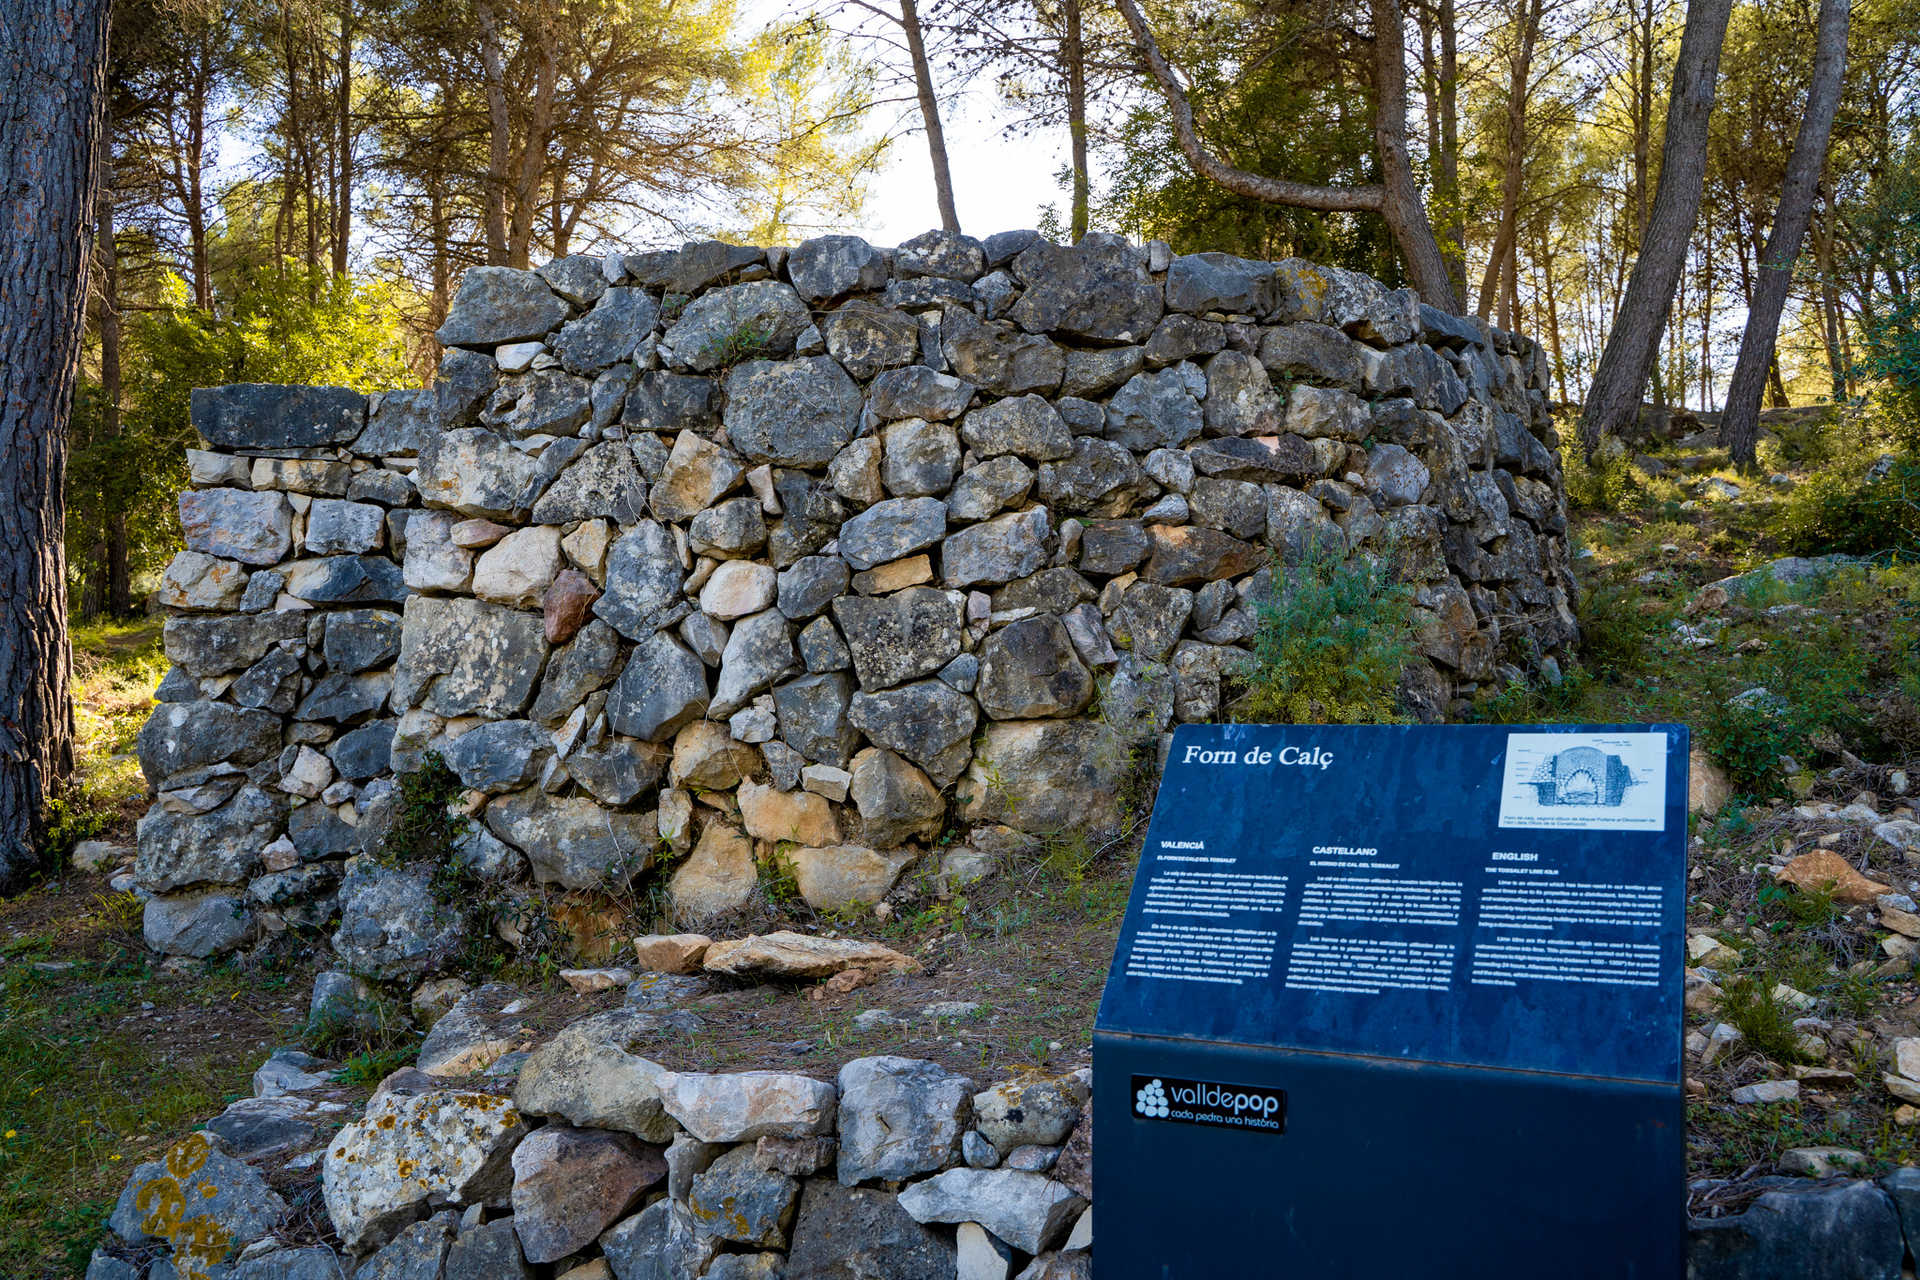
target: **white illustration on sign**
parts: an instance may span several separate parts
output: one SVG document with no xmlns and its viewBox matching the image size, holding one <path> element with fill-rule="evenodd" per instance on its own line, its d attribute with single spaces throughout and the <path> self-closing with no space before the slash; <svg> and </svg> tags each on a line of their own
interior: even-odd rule
<svg viewBox="0 0 1920 1280">
<path fill-rule="evenodd" d="M 1609 829 L 1659 831 L 1665 828 L 1667 739 L 1662 733 L 1515 733 L 1508 736 L 1499 815 L 1500 828 Z"/>
</svg>

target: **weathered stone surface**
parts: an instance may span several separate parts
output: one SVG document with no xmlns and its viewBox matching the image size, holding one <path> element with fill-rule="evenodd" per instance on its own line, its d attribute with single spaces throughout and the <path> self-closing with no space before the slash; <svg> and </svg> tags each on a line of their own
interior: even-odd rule
<svg viewBox="0 0 1920 1280">
<path fill-rule="evenodd" d="M 1894 1278 L 1900 1274 L 1904 1254 L 1900 1218 L 1886 1193 L 1870 1182 L 1847 1182 L 1836 1185 L 1763 1192 L 1745 1212 L 1711 1220 L 1690 1220 L 1687 1256 L 1687 1274 L 1700 1280 L 1741 1280 L 1755 1276 L 1793 1276 L 1821 1280 L 1855 1277 Z"/>
<path fill-rule="evenodd" d="M 947 496 L 949 521 L 974 521 L 987 519 L 1000 511 L 1023 501 L 1034 484 L 1034 471 L 1018 458 L 1008 455 L 989 460 L 968 469 L 961 475 Z"/>
<path fill-rule="evenodd" d="M 1368 430 L 1369 416 L 1365 403 L 1349 392 L 1295 384 L 1289 396 L 1286 420 L 1286 430 L 1309 439 L 1324 438 L 1346 441 L 1357 441 L 1364 438 Z"/>
<path fill-rule="evenodd" d="M 489 983 L 459 995 L 451 1007 L 435 1021 L 420 1046 L 416 1063 L 419 1073 L 432 1078 L 453 1078 L 478 1074 L 524 1043 L 529 1032 L 521 1016 L 527 1003 L 516 989 L 503 983 Z"/>
<path fill-rule="evenodd" d="M 910 555 L 939 541 L 946 529 L 946 506 L 938 499 L 929 497 L 890 498 L 875 504 L 843 525 L 840 533 L 841 555 L 854 569 L 863 570 Z"/>
<path fill-rule="evenodd" d="M 751 360 L 735 368 L 726 379 L 727 401 L 723 416 L 732 445 L 751 461 L 782 466 L 821 466 L 828 462 L 857 432 L 862 403 L 858 386 L 837 363 L 823 356 L 782 362 Z"/>
<path fill-rule="evenodd" d="M 250 667 L 281 642 L 304 642 L 306 621 L 298 612 L 275 612 L 251 615 L 168 618 L 163 629 L 164 652 L 175 666 L 196 677 L 214 676 Z"/>
<path fill-rule="evenodd" d="M 741 620 L 733 627 L 723 652 L 720 675 L 714 686 L 708 714 L 718 717 L 730 716 L 798 667 L 787 620 L 778 610 L 770 608 Z"/>
<path fill-rule="evenodd" d="M 961 814 L 970 822 L 997 822 L 1032 834 L 1077 829 L 1099 831 L 1117 829 L 1123 819 L 1119 797 L 1129 752 L 1112 731 L 1097 722 L 1077 719 L 997 722 L 989 724 L 974 761 L 956 792 Z"/>
<path fill-rule="evenodd" d="M 939 832 L 946 808 L 937 788 L 924 772 L 888 749 L 871 747 L 859 752 L 852 761 L 850 795 L 860 815 L 863 839 L 882 848 L 897 846 L 914 839 L 930 839 Z"/>
<path fill-rule="evenodd" d="M 830 671 L 802 677 L 778 686 L 774 692 L 779 737 L 808 760 L 844 767 L 860 740 L 848 717 L 852 683 L 842 672 Z"/>
<path fill-rule="evenodd" d="M 706 711 L 709 701 L 705 669 L 700 660 L 673 637 L 658 631 L 638 642 L 610 695 L 606 709 L 609 726 L 617 733 L 651 742 L 661 741 Z"/>
<path fill-rule="evenodd" d="M 434 336 L 444 346 L 486 347 L 541 338 L 567 317 L 569 307 L 541 277 L 532 272 L 502 267 L 474 267 L 464 273 L 446 319 Z"/>
<path fill-rule="evenodd" d="M 648 490 L 646 481 L 635 462 L 632 448 L 623 441 L 608 441 L 591 446 L 557 476 L 532 507 L 531 518 L 538 524 L 557 525 L 604 516 L 621 525 L 633 524 L 645 514 Z"/>
<path fill-rule="evenodd" d="M 657 831 L 650 815 L 608 810 L 584 797 L 555 798 L 535 788 L 502 798 L 489 805 L 484 815 L 489 831 L 527 854 L 536 880 L 577 890 L 627 882 L 651 865 Z"/>
<path fill-rule="evenodd" d="M 506 1217 L 461 1231 L 448 1250 L 442 1280 L 533 1280 L 534 1272 L 524 1258 L 514 1231 L 512 1217 Z"/>
<path fill-rule="evenodd" d="M 1023 512 L 1005 515 L 965 528 L 946 538 L 940 547 L 944 582 L 948 587 L 961 588 L 977 585 L 1000 585 L 1036 572 L 1047 564 L 1047 545 L 1052 533 L 1047 509 L 1036 507 Z"/>
<path fill-rule="evenodd" d="M 414 1094 L 388 1092 L 374 1097 L 360 1122 L 346 1127 L 329 1143 L 321 1174 L 327 1213 L 349 1252 L 365 1253 L 383 1243 L 436 1199 L 455 1204 L 498 1204 L 506 1198 L 512 1178 L 511 1156 L 526 1132 L 520 1116 L 506 1099 L 488 1094 L 440 1090 Z"/>
<path fill-rule="evenodd" d="M 381 556 L 336 555 L 297 561 L 283 567 L 286 594 L 309 603 L 400 603 L 408 597 L 400 566 Z"/>
<path fill-rule="evenodd" d="M 597 601 L 601 593 L 588 576 L 570 567 L 559 572 L 545 591 L 541 601 L 543 630 L 549 644 L 564 644 L 572 640 L 587 622 L 592 605 Z"/>
<path fill-rule="evenodd" d="M 797 621 L 813 617 L 826 608 L 835 597 L 846 593 L 851 572 L 845 561 L 836 556 L 805 556 L 796 561 L 779 575 L 777 582 L 777 603 L 784 616 Z"/>
<path fill-rule="evenodd" d="M 763 611 L 775 602 L 778 576 L 770 565 L 732 559 L 721 564 L 701 589 L 699 601 L 702 612 L 721 621 L 730 621 Z"/>
<path fill-rule="evenodd" d="M 291 544 L 292 510 L 283 494 L 275 492 L 253 492 L 234 489 L 189 490 L 179 495 L 178 510 L 188 549 L 212 557 L 254 565 L 273 565 L 285 556 Z"/>
<path fill-rule="evenodd" d="M 241 884 L 259 872 L 260 850 L 280 832 L 286 813 L 285 803 L 254 785 L 245 785 L 223 805 L 201 814 L 177 814 L 157 805 L 137 824 L 139 853 L 134 869 L 136 883 L 152 892 L 166 892 L 198 884 Z"/>
<path fill-rule="evenodd" d="M 189 400 L 192 425 L 213 448 L 246 450 L 324 447 L 354 441 L 365 427 L 367 396 L 345 387 L 262 384 L 234 384 L 208 388 L 193 387 Z"/>
<path fill-rule="evenodd" d="M 917 419 L 890 423 L 882 434 L 883 445 L 882 482 L 886 491 L 898 497 L 916 497 L 943 494 L 951 487 L 961 459 L 959 440 L 952 425 Z"/>
<path fill-rule="evenodd" d="M 1166 282 L 1166 304 L 1169 310 L 1198 314 L 1216 311 L 1262 318 L 1274 308 L 1276 288 L 1272 263 L 1247 260 L 1219 252 L 1176 256 L 1169 267 Z"/>
<path fill-rule="evenodd" d="M 949 421 L 959 416 L 971 401 L 976 389 L 971 383 L 922 364 L 884 371 L 875 376 L 867 391 L 869 410 L 877 420 L 886 421 L 915 418 L 931 421 Z"/>
<path fill-rule="evenodd" d="M 829 1178 L 814 1178 L 805 1182 L 788 1260 L 788 1276 L 795 1280 L 956 1280 L 955 1249 L 939 1235 L 911 1219 L 891 1192 L 867 1188 L 848 1188 Z"/>
<path fill-rule="evenodd" d="M 833 1132 L 837 1098 L 833 1084 L 797 1074 L 764 1071 L 717 1074 L 666 1072 L 657 1081 L 666 1112 L 699 1141 L 714 1143 L 746 1143 L 762 1138 L 801 1138 Z"/>
<path fill-rule="evenodd" d="M 170 1146 L 162 1159 L 137 1165 L 123 1188 L 107 1224 L 122 1241 L 137 1245 L 163 1238 L 201 1253 L 195 1261 L 204 1266 L 219 1262 L 229 1250 L 264 1237 L 282 1222 L 289 1207 L 256 1170 L 222 1150 L 204 1133 L 192 1133 Z"/>
<path fill-rule="evenodd" d="M 266 711 L 248 710 L 217 702 L 197 701 L 161 704 L 141 727 L 134 743 L 141 767 L 149 782 L 155 784 L 182 771 L 229 760 L 244 767 L 280 750 L 280 718 Z"/>
<path fill-rule="evenodd" d="M 951 785 L 971 758 L 971 738 L 979 717 L 973 699 L 938 679 L 916 681 L 883 691 L 854 693 L 847 707 L 847 722 L 864 733 L 871 742 L 896 752 L 924 768 L 940 787 Z M 844 759 L 828 763 L 844 764 Z"/>
<path fill-rule="evenodd" d="M 868 292 L 880 290 L 887 283 L 887 266 L 879 251 L 862 238 L 850 235 L 829 235 L 805 240 L 790 251 L 787 258 L 787 274 L 799 296 L 811 302 L 828 302 L 854 292 Z"/>
<path fill-rule="evenodd" d="M 912 316 L 896 309 L 856 300 L 820 318 L 818 325 L 828 353 L 854 378 L 865 380 L 884 370 L 908 365 L 920 357 L 918 324 Z"/>
<path fill-rule="evenodd" d="M 363 857 L 350 862 L 339 889 L 340 923 L 332 939 L 333 948 L 351 973 L 380 980 L 422 976 L 444 962 L 465 938 L 460 913 L 453 904 L 438 901 L 433 894 L 433 867 L 422 865 L 387 867 Z"/>
<path fill-rule="evenodd" d="M 1089 1096 L 1087 1087 L 1077 1076 L 1035 1076 L 1003 1082 L 975 1095 L 972 1100 L 976 1128 L 1004 1154 L 1027 1145 L 1054 1146 L 1064 1141 L 1076 1123 Z"/>
<path fill-rule="evenodd" d="M 509 517 L 522 506 L 537 500 L 536 478 L 542 475 L 541 460 L 517 448 L 503 437 L 480 427 L 466 427 L 432 435 L 422 449 L 414 477 L 424 504 L 445 507 L 470 517 Z"/>
<path fill-rule="evenodd" d="M 649 500 L 654 514 L 663 520 L 678 521 L 690 519 L 734 489 L 744 478 L 746 470 L 736 455 L 692 431 L 682 431 L 676 439 L 664 470 L 652 489 Z"/>
<path fill-rule="evenodd" d="M 330 673 L 349 675 L 387 665 L 399 655 L 402 639 L 402 616 L 387 610 L 359 609 L 334 611 L 326 615 L 323 651 Z"/>
<path fill-rule="evenodd" d="M 552 341 L 552 350 L 568 373 L 589 376 L 629 356 L 651 331 L 659 314 L 659 305 L 643 290 L 627 288 L 608 288 L 587 314 L 564 325 Z"/>
<path fill-rule="evenodd" d="M 160 603 L 169 609 L 230 612 L 238 609 L 249 582 L 249 572 L 238 562 L 189 550 L 176 553 L 165 571 L 158 592 Z"/>
<path fill-rule="evenodd" d="M 409 591 L 465 591 L 471 580 L 473 553 L 453 542 L 451 532 L 456 522 L 456 514 L 444 511 L 419 511 L 408 514 L 406 525 L 407 537 L 404 557 L 403 584 Z"/>
<path fill-rule="evenodd" d="M 832 603 L 834 617 L 852 655 L 855 670 L 862 688 L 871 692 L 938 671 L 961 651 L 962 622 L 959 608 L 945 592 L 917 586 L 883 597 L 838 597 Z"/>
<path fill-rule="evenodd" d="M 625 1134 L 553 1124 L 534 1130 L 513 1150 L 511 1201 L 515 1234 L 528 1261 L 537 1264 L 552 1262 L 576 1252 L 625 1215 L 648 1189 L 664 1180 L 667 1168 L 659 1153 Z"/>
<path fill-rule="evenodd" d="M 983 1170 L 955 1168 L 907 1188 L 899 1197 L 900 1206 L 919 1222 L 976 1222 L 1023 1253 L 1039 1253 L 1064 1234 L 1086 1203 L 1067 1188 L 1039 1174 L 1003 1169 Z"/>
<path fill-rule="evenodd" d="M 538 777 L 543 763 L 552 751 L 552 738 L 527 720 L 503 720 L 479 724 L 450 743 L 442 754 L 465 787 L 498 794 L 527 785 Z"/>
<path fill-rule="evenodd" d="M 179 955 L 197 959 L 236 950 L 253 938 L 256 921 L 245 900 L 235 892 L 216 891 L 150 897 L 144 907 L 142 924 L 143 938 L 149 949 L 164 955 Z"/>
<path fill-rule="evenodd" d="M 1039 334 L 1022 334 L 1012 325 L 1001 322 L 980 322 L 968 311 L 950 310 L 942 317 L 941 332 L 942 350 L 954 373 L 979 390 L 994 395 L 1018 395 L 1033 391 L 1050 395 L 1060 388 L 1066 358 L 1061 348 Z"/>
<path fill-rule="evenodd" d="M 784 931 L 715 943 L 709 947 L 703 964 L 707 971 L 733 976 L 808 980 L 825 978 L 851 968 L 913 973 L 918 967 L 912 959 L 880 944 L 842 938 L 824 938 Z M 830 1132 L 832 1118 L 830 1106 L 823 1121 L 816 1118 L 810 1127 L 763 1135 L 791 1137 Z M 808 1080 L 802 1092 L 805 1098 L 818 1100 L 818 1088 L 825 1088 L 828 1100 L 834 1097 L 832 1087 Z M 708 1141 L 731 1141 L 747 1139 L 709 1138 L 669 1105 L 669 1111 L 698 1137 Z M 724 1098 L 745 1097 L 750 1092 L 730 1091 L 722 1086 L 706 1085 Z M 777 1077 L 785 1081 L 806 1080 L 802 1077 Z M 702 1077 L 706 1080 L 723 1080 L 728 1077 Z"/>
<path fill-rule="evenodd" d="M 526 708 L 545 660 L 547 648 L 539 616 L 472 599 L 414 596 L 407 598 L 400 656 L 394 679 L 393 705 L 402 709 L 421 706 L 440 716 L 478 715 L 495 719 L 516 717 Z"/>
<path fill-rule="evenodd" d="M 559 545 L 560 530 L 552 525 L 535 525 L 514 531 L 489 548 L 479 557 L 474 570 L 472 590 L 480 599 L 521 609 L 538 607 L 564 561 Z"/>
<path fill-rule="evenodd" d="M 1124 238 L 1094 232 L 1070 248 L 1039 240 L 1014 259 L 1013 271 L 1028 287 L 1009 314 L 1029 334 L 1049 331 L 1096 342 L 1126 343 L 1143 340 L 1160 318 L 1164 306 L 1161 291 Z"/>
<path fill-rule="evenodd" d="M 1129 505 L 1145 491 L 1145 477 L 1129 449 L 1115 441 L 1081 436 L 1075 440 L 1073 457 L 1063 461 L 1044 463 L 1038 468 L 1036 488 L 1037 497 L 1057 514 L 1125 515 Z"/>
<path fill-rule="evenodd" d="M 696 923 L 745 907 L 759 882 L 750 838 L 725 822 L 709 821 L 692 853 L 670 878 L 669 888 L 678 918 Z"/>
<path fill-rule="evenodd" d="M 719 1157 L 708 1169 L 694 1177 L 687 1201 L 688 1213 L 701 1229 L 718 1238 L 768 1248 L 784 1248 L 799 1192 L 799 1184 L 793 1177 L 760 1167 L 752 1147 L 740 1146 Z"/>
<path fill-rule="evenodd" d="M 668 329 L 662 343 L 674 366 L 704 373 L 723 368 L 746 356 L 782 356 L 792 352 L 795 340 L 810 320 L 807 309 L 790 285 L 772 281 L 756 281 L 721 288 L 692 299 Z"/>
<path fill-rule="evenodd" d="M 1260 361 L 1242 352 L 1223 351 L 1208 362 L 1206 368 L 1207 389 L 1203 417 L 1207 434 L 1225 436 L 1267 435 L 1279 431 L 1284 423 L 1285 407 Z"/>
<path fill-rule="evenodd" d="M 695 516 L 688 529 L 690 547 L 694 554 L 732 559 L 753 554 L 766 544 L 767 532 L 764 513 L 760 500 L 751 496 L 742 496 L 719 503 Z"/>
<path fill-rule="evenodd" d="M 1014 454 L 1036 461 L 1057 460 L 1071 456 L 1074 436 L 1053 405 L 1040 396 L 1029 394 L 995 401 L 968 413 L 960 425 L 960 436 L 982 458 Z"/>
<path fill-rule="evenodd" d="M 871 906 L 885 897 L 915 854 L 910 850 L 883 854 L 857 844 L 794 848 L 785 855 L 801 897 L 811 907 L 822 912 L 843 912 Z"/>
<path fill-rule="evenodd" d="M 889 1056 L 857 1059 L 843 1066 L 838 1077 L 840 1142 L 836 1175 L 844 1187 L 870 1180 L 897 1181 L 943 1169 L 954 1160 L 969 1114 L 972 1082 L 932 1062 Z"/>
<path fill-rule="evenodd" d="M 752 781 L 743 781 L 736 794 L 742 822 L 750 836 L 771 842 L 790 842 L 809 846 L 838 844 L 841 835 L 839 822 L 832 807 L 821 797 L 808 793 L 786 792 Z"/>
<path fill-rule="evenodd" d="M 1046 614 L 1015 622 L 993 633 L 983 647 L 977 694 L 988 716 L 996 720 L 1021 720 L 1078 714 L 1090 703 L 1094 690 L 1093 676 L 1080 661 L 1068 632 L 1057 616 Z"/>
<path fill-rule="evenodd" d="M 1147 530 L 1152 550 L 1141 576 L 1149 581 L 1169 586 L 1200 585 L 1213 580 L 1238 577 L 1251 572 L 1261 565 L 1263 558 L 1259 548 L 1217 530 L 1194 526 L 1172 526 L 1154 525 Z"/>
</svg>

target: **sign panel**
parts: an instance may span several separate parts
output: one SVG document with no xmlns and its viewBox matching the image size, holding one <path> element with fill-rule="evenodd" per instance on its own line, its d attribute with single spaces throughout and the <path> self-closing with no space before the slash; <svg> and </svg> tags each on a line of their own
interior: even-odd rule
<svg viewBox="0 0 1920 1280">
<path fill-rule="evenodd" d="M 1099 1031 L 1666 1083 L 1680 1080 L 1686 737 L 1683 727 L 1514 729 L 1503 726 L 1183 726 L 1176 733 L 1098 1018 Z"/>
</svg>

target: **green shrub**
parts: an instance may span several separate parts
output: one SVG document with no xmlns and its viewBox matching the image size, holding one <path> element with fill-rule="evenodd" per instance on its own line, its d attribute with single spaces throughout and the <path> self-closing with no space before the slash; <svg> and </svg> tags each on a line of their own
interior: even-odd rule
<svg viewBox="0 0 1920 1280">
<path fill-rule="evenodd" d="M 1799 1043 L 1799 1033 L 1793 1026 L 1796 1011 L 1773 998 L 1767 979 L 1748 976 L 1737 979 L 1728 985 L 1718 1003 L 1719 1016 L 1742 1032 L 1746 1046 L 1781 1064 L 1792 1064 L 1802 1059 Z"/>
<path fill-rule="evenodd" d="M 1736 785 L 1756 794 L 1772 789 L 1778 778 L 1778 758 L 1783 755 L 1801 756 L 1817 748 L 1829 735 L 1851 736 L 1865 720 L 1862 700 L 1867 690 L 1868 658 L 1844 624 L 1807 623 L 1795 631 L 1783 631 L 1768 652 L 1758 655 L 1746 681 L 1747 688 L 1764 688 L 1769 696 L 1746 698 L 1717 698 L 1701 720 L 1701 733 L 1710 754 L 1727 770 Z"/>
<path fill-rule="evenodd" d="M 1672 609 L 1665 607 L 1649 607 L 1651 601 L 1639 587 L 1630 583 L 1600 582 L 1591 587 L 1583 597 L 1578 615 L 1581 631 L 1580 651 L 1583 661 L 1603 672 L 1632 671 L 1644 666 L 1652 654 L 1655 641 L 1671 621 Z"/>
<path fill-rule="evenodd" d="M 420 862 L 441 866 L 452 863 L 456 846 L 470 822 L 451 808 L 464 794 L 461 782 L 439 753 L 429 751 L 420 768 L 397 776 L 394 817 L 379 852 L 379 860 L 391 866 Z"/>
<path fill-rule="evenodd" d="M 1568 504 L 1570 510 L 1609 512 L 1619 510 L 1639 485 L 1625 454 L 1609 458 L 1599 456 L 1589 463 L 1577 441 L 1577 430 L 1567 429 L 1562 432 L 1564 442 L 1561 452 L 1562 469 Z"/>
<path fill-rule="evenodd" d="M 1800 554 L 1870 554 L 1886 551 L 1920 552 L 1920 453 L 1896 454 L 1889 470 L 1870 481 L 1864 477 L 1873 460 L 1856 454 L 1804 480 L 1789 496 L 1784 509 L 1783 533 L 1786 544 Z"/>
<path fill-rule="evenodd" d="M 1239 675 L 1244 689 L 1231 708 L 1232 719 L 1243 722 L 1312 723 L 1383 723 L 1403 720 L 1396 698 L 1401 671 L 1414 656 L 1413 597 L 1409 587 L 1391 580 L 1387 555 L 1378 560 L 1363 556 L 1347 557 L 1323 544 L 1314 548 L 1298 567 L 1273 566 L 1274 590 L 1257 604 L 1257 625 L 1251 652 Z"/>
</svg>

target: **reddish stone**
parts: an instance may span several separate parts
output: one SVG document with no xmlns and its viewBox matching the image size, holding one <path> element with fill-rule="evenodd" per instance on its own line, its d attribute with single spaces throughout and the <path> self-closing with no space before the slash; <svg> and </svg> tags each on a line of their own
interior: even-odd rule
<svg viewBox="0 0 1920 1280">
<path fill-rule="evenodd" d="M 588 618 L 590 609 L 601 593 L 586 575 L 575 569 L 565 569 L 557 575 L 544 596 L 543 608 L 545 636 L 550 644 L 559 645 L 571 640 Z"/>
</svg>

